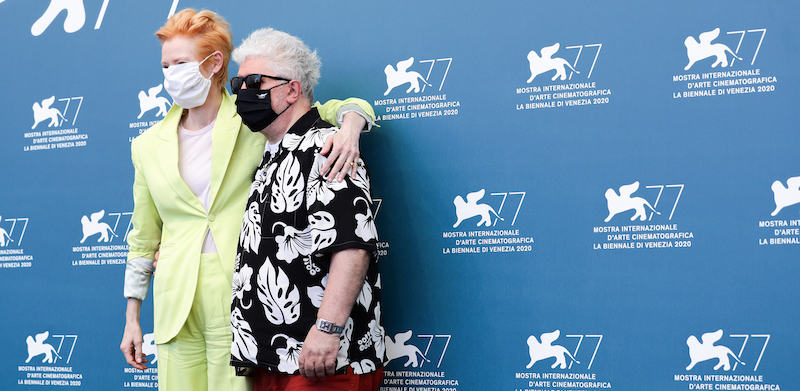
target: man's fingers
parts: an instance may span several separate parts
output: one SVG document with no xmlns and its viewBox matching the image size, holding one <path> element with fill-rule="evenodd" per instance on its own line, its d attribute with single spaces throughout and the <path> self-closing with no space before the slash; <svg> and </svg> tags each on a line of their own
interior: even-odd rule
<svg viewBox="0 0 800 391">
<path fill-rule="evenodd" d="M 335 357 L 333 360 L 329 361 L 325 368 L 326 370 L 326 374 L 330 376 L 331 376 L 335 375 L 335 361 L 336 363 Z"/>
<path fill-rule="evenodd" d="M 326 373 L 326 369 L 323 363 L 319 363 L 315 370 L 316 379 L 320 380 L 324 380 L 325 378 Z"/>
<path fill-rule="evenodd" d="M 305 362 L 304 357 L 301 353 L 301 355 L 298 360 L 299 372 L 299 373 L 303 378 L 307 378 L 306 372 L 305 369 Z"/>
<path fill-rule="evenodd" d="M 312 381 L 316 381 L 317 379 L 316 370 L 311 366 L 307 365 L 303 367 L 301 367 L 300 373 L 302 377 L 308 380 Z"/>
<path fill-rule="evenodd" d="M 302 362 L 298 361 L 299 367 L 299 374 L 304 378 L 311 381 L 319 381 L 324 380 L 327 376 L 331 376 L 335 375 L 335 359 L 327 364 L 321 361 L 306 360 Z"/>
<path fill-rule="evenodd" d="M 313 376 L 313 368 L 309 365 L 309 361 L 302 352 L 298 360 L 299 374 L 304 378 L 310 380 Z"/>
</svg>

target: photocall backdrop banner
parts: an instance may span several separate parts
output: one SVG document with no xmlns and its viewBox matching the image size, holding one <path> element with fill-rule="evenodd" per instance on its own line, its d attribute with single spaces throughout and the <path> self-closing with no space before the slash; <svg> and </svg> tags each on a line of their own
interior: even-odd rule
<svg viewBox="0 0 800 391">
<path fill-rule="evenodd" d="M 382 342 L 389 357 L 383 391 L 554 390 L 790 390 L 798 388 L 800 240 L 799 80 L 800 6 L 796 1 L 498 1 L 310 2 L 150 0 L 0 0 L 0 32 L 6 57 L 1 66 L 3 120 L 0 147 L 0 282 L 4 323 L 0 364 L 0 388 L 114 390 L 157 387 L 157 371 L 130 369 L 118 348 L 124 327 L 123 278 L 132 210 L 130 141 L 162 118 L 172 100 L 163 89 L 160 45 L 153 34 L 174 11 L 189 7 L 217 11 L 231 23 L 236 44 L 257 28 L 270 26 L 296 35 L 318 51 L 324 65 L 317 100 L 358 96 L 374 105 L 381 126 L 362 136 L 361 151 L 371 170 L 380 243 L 386 337 Z M 152 302 L 148 298 L 141 313 L 148 359 L 157 361 L 152 340 Z"/>
</svg>

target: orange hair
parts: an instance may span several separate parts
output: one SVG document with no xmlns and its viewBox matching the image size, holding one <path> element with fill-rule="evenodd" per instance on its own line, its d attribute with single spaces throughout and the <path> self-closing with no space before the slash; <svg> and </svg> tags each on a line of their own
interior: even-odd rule
<svg viewBox="0 0 800 391">
<path fill-rule="evenodd" d="M 220 51 L 223 55 L 223 63 L 222 70 L 214 75 L 214 81 L 222 89 L 227 82 L 228 76 L 228 67 L 231 52 L 234 48 L 232 35 L 229 24 L 219 15 L 213 11 L 205 10 L 198 12 L 192 9 L 185 9 L 171 16 L 166 23 L 155 34 L 162 44 L 166 41 L 178 36 L 183 36 L 194 40 L 199 57 L 203 58 L 215 51 Z"/>
</svg>

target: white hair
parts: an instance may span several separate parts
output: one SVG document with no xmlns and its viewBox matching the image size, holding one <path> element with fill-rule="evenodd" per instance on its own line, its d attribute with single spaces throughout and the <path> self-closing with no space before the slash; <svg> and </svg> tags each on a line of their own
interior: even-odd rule
<svg viewBox="0 0 800 391">
<path fill-rule="evenodd" d="M 270 66 L 276 75 L 271 75 L 299 81 L 301 83 L 303 95 L 314 103 L 313 91 L 319 81 L 321 62 L 315 50 L 313 52 L 299 38 L 271 28 L 262 28 L 251 33 L 232 53 L 232 58 L 239 66 L 246 59 L 252 57 L 260 57 L 267 58 L 270 62 Z"/>
</svg>

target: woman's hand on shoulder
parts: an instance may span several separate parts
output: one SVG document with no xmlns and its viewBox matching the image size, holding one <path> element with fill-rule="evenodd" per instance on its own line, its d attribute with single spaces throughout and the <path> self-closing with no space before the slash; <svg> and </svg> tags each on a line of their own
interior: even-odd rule
<svg viewBox="0 0 800 391">
<path fill-rule="evenodd" d="M 325 173 L 326 180 L 330 182 L 334 181 L 341 182 L 348 173 L 352 176 L 356 174 L 357 164 L 360 157 L 359 143 L 361 131 L 366 124 L 366 120 L 358 114 L 354 112 L 350 112 L 345 115 L 340 130 L 328 138 L 320 153 L 327 158 L 320 171 Z"/>
</svg>

